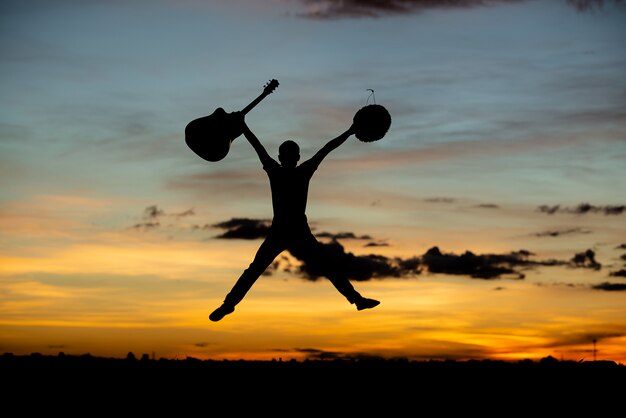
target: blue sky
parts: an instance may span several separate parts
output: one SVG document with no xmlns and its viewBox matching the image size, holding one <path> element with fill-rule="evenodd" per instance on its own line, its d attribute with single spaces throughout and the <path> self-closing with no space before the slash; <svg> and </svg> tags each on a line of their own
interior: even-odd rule
<svg viewBox="0 0 626 418">
<path fill-rule="evenodd" d="M 372 100 L 367 89 L 374 89 L 376 102 L 388 108 L 394 122 L 383 140 L 366 144 L 353 138 L 324 161 L 311 186 L 308 217 L 317 231 L 366 233 L 390 245 L 379 249 L 384 255 L 408 257 L 436 245 L 447 251 L 504 252 L 526 248 L 541 257 L 564 259 L 592 247 L 606 267 L 601 272 L 541 273 L 527 281 L 592 284 L 609 280 L 609 272 L 619 269 L 626 214 L 572 213 L 575 206 L 586 202 L 599 208 L 624 205 L 626 183 L 626 17 L 623 2 L 610 2 L 583 12 L 567 1 L 495 1 L 482 6 L 421 7 L 422 1 L 406 1 L 403 12 L 389 13 L 376 2 L 358 10 L 374 17 L 340 13 L 363 2 L 343 2 L 349 8 L 333 9 L 328 1 L 146 1 L 4 1 L 0 7 L 0 181 L 1 247 L 9 266 L 2 273 L 6 301 L 15 302 L 14 281 L 31 274 L 27 289 L 35 304 L 44 295 L 59 295 L 50 286 L 82 285 L 89 274 L 138 286 L 153 277 L 158 282 L 175 277 L 195 289 L 210 289 L 197 304 L 216 303 L 254 254 L 258 242 L 216 243 L 217 230 L 198 228 L 235 217 L 270 218 L 271 210 L 267 180 L 252 149 L 242 137 L 235 141 L 227 158 L 212 164 L 198 158 L 184 144 L 184 128 L 189 121 L 221 107 L 231 112 L 242 108 L 260 93 L 267 80 L 278 79 L 281 86 L 248 115 L 247 122 L 274 156 L 283 139 L 298 140 L 305 158 L 348 127 L 356 110 Z M 145 222 L 144 209 L 154 204 L 163 211 L 159 227 L 140 230 L 132 226 Z M 611 293 L 606 312 L 625 314 L 616 307 L 624 292 Z M 15 327 L 30 316 L 17 308 L 7 308 Z M 541 205 L 562 205 L 553 216 L 536 210 Z M 362 242 L 344 242 L 351 251 L 363 252 Z M 620 336 L 625 322 L 607 320 Z M 181 258 L 169 265 L 164 259 L 169 250 Z M 57 280 L 34 278 L 37 274 L 66 275 Z M 163 258 L 142 272 L 141 261 Z M 537 234 L 558 231 L 555 240 Z M 135 309 L 146 315 L 148 301 Z M 163 285 L 162 297 L 172 291 L 167 283 Z M 310 13 L 330 10 L 329 17 Z M 224 256 L 223 247 L 237 254 Z M 191 209 L 194 215 L 176 216 Z M 210 266 L 202 269 L 203 256 Z"/>
</svg>

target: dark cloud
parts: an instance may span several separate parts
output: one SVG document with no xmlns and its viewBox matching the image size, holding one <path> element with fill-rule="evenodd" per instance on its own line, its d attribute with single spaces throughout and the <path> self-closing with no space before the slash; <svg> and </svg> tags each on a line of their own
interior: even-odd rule
<svg viewBox="0 0 626 418">
<path fill-rule="evenodd" d="M 626 205 L 612 205 L 598 206 L 587 203 L 580 203 L 579 205 L 573 208 L 567 207 L 562 207 L 558 205 L 551 206 L 547 205 L 542 205 L 538 207 L 538 211 L 551 215 L 557 213 L 585 214 L 590 213 L 602 213 L 606 215 L 621 215 L 626 209 Z"/>
<path fill-rule="evenodd" d="M 597 10 L 602 10 L 606 4 L 611 4 L 617 6 L 622 6 L 625 4 L 624 0 L 567 0 L 568 4 L 574 7 L 580 12 L 585 12 Z"/>
<path fill-rule="evenodd" d="M 373 278 L 399 278 L 419 274 L 419 259 L 415 258 L 404 259 L 398 258 L 391 258 L 381 255 L 372 254 L 366 255 L 356 255 L 350 252 L 346 252 L 343 246 L 337 240 L 329 243 L 320 243 L 319 249 L 315 255 L 303 258 L 293 255 L 302 263 L 298 269 L 308 280 L 316 280 L 321 277 L 345 277 L 351 280 L 360 281 L 369 280 Z"/>
<path fill-rule="evenodd" d="M 176 213 L 167 213 L 156 205 L 151 205 L 146 207 L 143 212 L 142 217 L 143 222 L 136 223 L 131 228 L 136 229 L 145 230 L 158 228 L 161 225 L 160 220 L 164 217 L 172 217 L 177 220 L 181 218 L 194 215 L 195 213 L 193 208 L 188 209 L 184 211 Z"/>
<path fill-rule="evenodd" d="M 616 249 L 626 249 L 626 243 L 623 243 L 616 247 Z"/>
<path fill-rule="evenodd" d="M 368 235 L 364 235 L 358 236 L 352 232 L 343 232 L 335 233 L 325 232 L 321 232 L 314 235 L 319 238 L 330 238 L 334 240 L 343 239 L 366 240 L 372 239 L 372 237 Z"/>
<path fill-rule="evenodd" d="M 570 260 L 573 266 L 576 267 L 588 268 L 596 270 L 601 270 L 601 264 L 596 261 L 595 256 L 595 251 L 589 249 L 584 252 L 578 253 Z"/>
<path fill-rule="evenodd" d="M 345 353 L 329 351 L 311 348 L 295 348 L 294 351 L 301 353 L 306 354 L 307 358 L 309 359 L 326 360 L 330 360 L 342 358 L 345 356 Z"/>
<path fill-rule="evenodd" d="M 305 10 L 301 15 L 308 18 L 319 19 L 323 19 L 365 17 L 378 17 L 384 15 L 409 13 L 438 8 L 466 8 L 478 6 L 485 6 L 512 3 L 517 3 L 525 0 L 302 0 L 305 6 Z"/>
<path fill-rule="evenodd" d="M 499 205 L 493 204 L 479 204 L 475 206 L 479 208 L 494 209 L 500 208 L 499 207 Z"/>
<path fill-rule="evenodd" d="M 595 290 L 612 291 L 626 291 L 626 284 L 622 283 L 621 283 L 602 282 L 602 283 L 590 286 Z"/>
<path fill-rule="evenodd" d="M 271 221 L 266 219 L 238 218 L 233 219 L 212 225 L 209 227 L 225 229 L 227 231 L 215 238 L 232 239 L 258 239 L 266 237 L 270 229 Z M 370 240 L 373 238 L 369 235 L 357 235 L 352 232 L 345 232 L 333 233 L 325 231 L 314 234 L 319 238 L 328 238 L 334 241 L 341 239 L 354 240 Z M 193 229 L 207 229 L 207 225 L 202 226 L 194 224 Z"/>
<path fill-rule="evenodd" d="M 421 258 L 422 263 L 427 267 L 429 272 L 456 275 L 464 275 L 479 279 L 496 279 L 502 276 L 512 276 L 519 279 L 524 279 L 524 274 L 518 271 L 518 267 L 526 267 L 540 265 L 554 265 L 560 262 L 552 260 L 546 261 L 532 261 L 528 259 L 533 254 L 526 250 L 522 250 L 505 254 L 486 254 L 478 255 L 468 251 L 460 255 L 449 253 L 442 253 L 438 247 L 432 247 Z"/>
<path fill-rule="evenodd" d="M 564 235 L 581 234 L 588 234 L 592 232 L 581 228 L 571 228 L 569 229 L 551 230 L 540 232 L 533 235 L 540 237 L 556 237 Z"/>
<path fill-rule="evenodd" d="M 277 259 L 267 270 L 268 275 L 278 270 L 301 275 L 308 280 L 316 280 L 322 277 L 344 277 L 356 281 L 364 281 L 374 279 L 415 277 L 425 271 L 442 274 L 466 276 L 477 279 L 492 279 L 507 278 L 522 279 L 526 276 L 523 271 L 542 266 L 568 266 L 574 268 L 587 268 L 599 270 L 602 265 L 596 261 L 594 250 L 589 250 L 575 254 L 571 260 L 558 260 L 554 259 L 540 260 L 533 259 L 534 254 L 524 249 L 504 254 L 476 254 L 468 250 L 461 254 L 445 253 L 435 246 L 422 255 L 408 258 L 390 257 L 378 254 L 357 255 L 348 251 L 334 238 L 341 237 L 351 239 L 360 237 L 348 231 L 337 234 L 324 233 L 320 234 L 334 239 L 327 243 L 321 242 L 315 254 L 291 254 L 299 263 L 294 265 L 289 258 L 283 256 Z M 235 218 L 211 226 L 227 230 L 216 238 L 233 239 L 253 239 L 264 238 L 269 232 L 271 224 L 270 220 L 242 218 Z M 382 246 L 384 243 L 369 242 L 366 247 Z"/>
<path fill-rule="evenodd" d="M 174 217 L 178 219 L 184 217 L 194 215 L 195 213 L 194 209 L 192 208 L 176 213 L 167 213 L 156 205 L 150 205 L 152 206 L 147 206 L 144 210 L 142 219 L 150 221 L 158 219 L 164 216 Z"/>
<path fill-rule="evenodd" d="M 614 272 L 612 272 L 608 275 L 615 277 L 625 277 L 626 279 L 626 269 L 622 269 Z"/>
<path fill-rule="evenodd" d="M 328 351 L 319 349 L 309 348 L 295 348 L 293 351 L 300 353 L 305 354 L 309 360 L 380 360 L 384 359 L 380 356 L 364 353 L 349 353 L 333 351 Z"/>
<path fill-rule="evenodd" d="M 213 227 L 218 228 L 225 229 L 226 231 L 215 238 L 228 239 L 245 239 L 249 240 L 265 238 L 270 230 L 271 222 L 270 220 L 261 219 L 239 218 L 232 218 L 232 219 L 212 225 Z"/>
<path fill-rule="evenodd" d="M 205 347 L 207 347 L 209 344 L 205 342 L 197 342 L 199 343 L 195 343 L 194 346 L 202 348 Z"/>
<path fill-rule="evenodd" d="M 554 214 L 560 209 L 560 205 L 549 206 L 547 205 L 542 205 L 538 207 L 538 211 L 552 215 L 553 214 Z"/>
<path fill-rule="evenodd" d="M 578 265 L 571 262 L 556 260 L 531 260 L 532 253 L 525 250 L 516 251 L 506 254 L 475 254 L 469 251 L 459 255 L 451 253 L 444 253 L 437 247 L 433 247 L 420 257 L 402 258 L 394 258 L 374 254 L 357 256 L 351 253 L 346 253 L 343 247 L 337 242 L 323 244 L 323 254 L 314 260 L 299 260 L 303 263 L 298 270 L 305 278 L 314 280 L 329 274 L 342 275 L 350 279 L 359 281 L 377 278 L 403 278 L 418 275 L 424 270 L 435 273 L 466 276 L 478 279 L 498 279 L 504 277 L 523 279 L 526 275 L 520 270 L 541 266 L 569 265 L 575 267 L 590 267 L 596 260 L 585 253 L 585 260 Z"/>
<path fill-rule="evenodd" d="M 544 344 L 544 347 L 549 348 L 553 348 L 582 345 L 587 344 L 591 345 L 595 339 L 597 343 L 605 340 L 624 337 L 626 333 L 620 330 L 606 330 L 600 329 L 598 330 L 591 330 L 587 332 L 579 332 L 567 333 L 556 338 L 549 342 Z"/>
<path fill-rule="evenodd" d="M 157 219 L 161 216 L 165 214 L 165 212 L 161 209 L 159 209 L 156 205 L 152 205 L 150 206 L 149 206 L 144 209 L 143 218 L 144 219 L 148 220 Z"/>
<path fill-rule="evenodd" d="M 145 230 L 157 228 L 161 225 L 160 224 L 159 222 L 140 222 L 142 223 L 137 223 L 132 226 L 132 228 L 136 229 Z"/>
<path fill-rule="evenodd" d="M 538 282 L 533 284 L 536 286 L 541 287 L 567 287 L 572 288 L 581 287 L 585 287 L 586 285 L 578 283 L 562 282 L 554 282 L 546 283 L 542 282 Z"/>
<path fill-rule="evenodd" d="M 193 208 L 190 208 L 190 209 L 177 213 L 172 213 L 167 215 L 172 216 L 173 216 L 177 218 L 177 219 L 189 216 L 195 215 L 195 212 Z"/>
<path fill-rule="evenodd" d="M 202 225 L 196 224 L 195 224 L 191 226 L 192 231 L 193 230 L 205 230 L 213 228 L 213 225 L 207 224 Z"/>
<path fill-rule="evenodd" d="M 366 244 L 365 243 L 364 247 L 385 247 L 389 246 L 389 244 L 385 242 L 370 242 Z"/>
<path fill-rule="evenodd" d="M 434 203 L 454 203 L 455 201 L 455 199 L 446 197 L 434 197 L 432 198 L 428 198 L 424 199 L 425 202 Z"/>
</svg>

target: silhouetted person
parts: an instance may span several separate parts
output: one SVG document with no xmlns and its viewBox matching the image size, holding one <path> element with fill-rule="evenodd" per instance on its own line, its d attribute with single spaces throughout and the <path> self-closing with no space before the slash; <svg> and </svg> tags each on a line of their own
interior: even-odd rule
<svg viewBox="0 0 626 418">
<path fill-rule="evenodd" d="M 244 135 L 256 151 L 269 178 L 271 189 L 273 210 L 274 214 L 270 231 L 258 250 L 252 263 L 243 273 L 225 298 L 222 305 L 210 314 L 210 320 L 219 321 L 226 315 L 232 313 L 258 278 L 281 252 L 288 250 L 295 258 L 320 264 L 326 260 L 324 245 L 315 238 L 309 227 L 305 213 L 310 180 L 322 161 L 328 154 L 346 141 L 354 132 L 353 126 L 339 136 L 331 140 L 312 157 L 298 166 L 297 164 L 300 158 L 298 144 L 290 140 L 283 142 L 279 148 L 279 163 L 271 157 L 255 135 L 249 129 L 242 114 L 236 111 L 238 119 L 242 125 Z M 346 276 L 330 273 L 326 276 L 340 293 L 359 310 L 372 308 L 378 305 L 379 301 L 362 297 L 354 288 Z"/>
</svg>

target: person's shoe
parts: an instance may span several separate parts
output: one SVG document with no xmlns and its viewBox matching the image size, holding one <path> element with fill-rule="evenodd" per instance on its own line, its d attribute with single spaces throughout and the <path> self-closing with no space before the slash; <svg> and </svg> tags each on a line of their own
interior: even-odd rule
<svg viewBox="0 0 626 418">
<path fill-rule="evenodd" d="M 210 314 L 209 318 L 210 320 L 215 322 L 219 321 L 225 316 L 231 313 L 235 310 L 234 306 L 225 304 L 222 304 L 221 306 L 216 309 Z"/>
<path fill-rule="evenodd" d="M 359 311 L 372 308 L 380 304 L 380 302 L 376 300 L 367 298 L 362 298 L 355 302 L 356 306 Z"/>
</svg>

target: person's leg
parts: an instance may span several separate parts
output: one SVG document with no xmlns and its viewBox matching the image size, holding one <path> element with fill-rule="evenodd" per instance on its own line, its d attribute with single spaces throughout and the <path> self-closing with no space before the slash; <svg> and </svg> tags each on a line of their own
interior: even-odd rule
<svg viewBox="0 0 626 418">
<path fill-rule="evenodd" d="M 309 230 L 290 246 L 289 250 L 293 256 L 313 267 L 314 270 L 320 273 L 328 279 L 334 286 L 351 304 L 355 304 L 358 310 L 368 309 L 377 306 L 380 302 L 376 300 L 363 297 L 353 286 L 346 274 L 342 270 L 343 265 L 342 258 L 347 256 L 344 252 L 340 252 L 326 244 L 320 243 Z"/>
<path fill-rule="evenodd" d="M 259 277 L 273 261 L 284 249 L 279 240 L 273 238 L 269 235 L 259 248 L 252 263 L 249 266 L 241 275 L 231 290 L 226 296 L 222 305 L 215 310 L 209 317 L 213 321 L 220 321 L 224 316 L 233 312 L 235 307 L 244 297 Z"/>
</svg>

